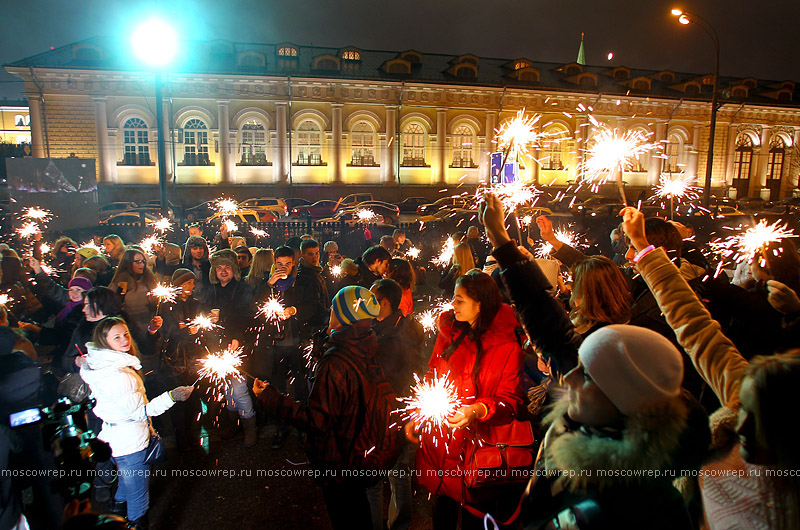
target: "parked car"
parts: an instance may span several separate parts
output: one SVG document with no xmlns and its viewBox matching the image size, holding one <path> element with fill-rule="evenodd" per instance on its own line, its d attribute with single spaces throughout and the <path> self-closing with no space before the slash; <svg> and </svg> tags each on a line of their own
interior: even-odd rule
<svg viewBox="0 0 800 530">
<path fill-rule="evenodd" d="M 377 214 L 395 218 L 399 217 L 400 213 L 399 209 L 396 205 L 379 201 L 367 201 L 356 204 L 356 206 L 349 208 L 344 208 L 337 211 L 348 211 L 354 209 L 358 210 L 361 209 L 369 209 L 373 211 Z"/>
<path fill-rule="evenodd" d="M 527 216 L 531 216 L 535 222 L 535 218 L 542 215 L 549 216 L 553 216 L 553 211 L 549 208 L 544 207 L 540 206 L 534 206 L 524 207 L 524 206 L 519 209 L 517 213 L 517 217 L 520 218 Z"/>
<path fill-rule="evenodd" d="M 388 216 L 379 216 L 378 220 L 366 222 L 360 218 L 358 214 L 359 208 L 357 207 L 351 209 L 345 210 L 337 213 L 332 217 L 320 219 L 318 222 L 323 223 L 339 223 L 344 222 L 348 226 L 355 226 L 361 224 L 386 224 L 391 225 L 394 217 Z"/>
<path fill-rule="evenodd" d="M 620 204 L 620 197 L 605 197 L 593 196 L 579 202 L 575 201 L 570 209 L 573 214 L 582 213 L 580 214 L 590 215 L 600 209 L 605 205 L 614 204 Z"/>
<path fill-rule="evenodd" d="M 751 212 L 764 210 L 772 206 L 772 203 L 763 199 L 760 197 L 750 197 L 746 198 L 740 199 L 736 202 L 739 209 L 744 211 Z"/>
<path fill-rule="evenodd" d="M 273 222 L 277 222 L 277 217 L 274 213 L 267 211 L 261 212 L 250 209 L 240 209 L 233 215 L 224 215 L 218 212 L 215 213 L 206 219 L 206 224 L 219 224 L 228 218 L 238 224 L 240 223 L 249 224 Z"/>
<path fill-rule="evenodd" d="M 355 194 L 351 194 L 341 198 L 337 202 L 336 207 L 334 211 L 338 211 L 348 207 L 354 206 L 359 203 L 374 200 L 372 193 L 359 193 Z"/>
<path fill-rule="evenodd" d="M 431 203 L 420 205 L 417 209 L 417 214 L 420 215 L 432 214 L 441 209 L 446 208 L 465 208 L 469 202 L 469 198 L 462 196 L 456 197 L 443 197 Z"/>
<path fill-rule="evenodd" d="M 113 202 L 100 206 L 98 209 L 99 217 L 101 220 L 109 217 L 116 214 L 123 212 L 132 208 L 136 208 L 137 204 L 134 202 Z"/>
<path fill-rule="evenodd" d="M 312 202 L 306 199 L 302 198 L 298 198 L 288 198 L 284 199 L 288 209 L 290 212 L 296 207 L 308 205 L 312 204 Z"/>
<path fill-rule="evenodd" d="M 261 209 L 270 211 L 279 216 L 284 216 L 288 215 L 289 210 L 285 200 L 278 198 L 273 198 L 264 197 L 260 198 L 254 198 L 248 199 L 241 203 L 240 202 L 240 207 L 257 210 Z"/>
<path fill-rule="evenodd" d="M 415 213 L 418 207 L 422 205 L 430 202 L 430 200 L 426 198 L 422 197 L 408 197 L 399 203 L 395 203 L 398 207 L 401 213 Z"/>
<path fill-rule="evenodd" d="M 190 208 L 186 209 L 184 213 L 185 219 L 190 222 L 202 221 L 210 217 L 216 213 L 216 208 L 214 208 L 215 201 L 206 201 Z"/>
<path fill-rule="evenodd" d="M 143 218 L 146 226 L 156 221 L 159 218 L 143 211 L 133 211 L 129 210 L 119 213 L 118 213 L 99 221 L 99 224 L 106 225 L 115 225 L 140 224 Z"/>
<path fill-rule="evenodd" d="M 314 218 L 322 218 L 332 216 L 336 210 L 338 201 L 328 200 L 321 200 L 309 205 L 294 207 L 291 211 L 291 215 L 295 217 Z"/>
<path fill-rule="evenodd" d="M 478 210 L 458 208 L 443 208 L 431 215 L 418 216 L 415 220 L 416 223 L 432 224 L 441 223 L 446 223 L 454 225 L 459 225 L 468 222 L 477 221 Z"/>
</svg>

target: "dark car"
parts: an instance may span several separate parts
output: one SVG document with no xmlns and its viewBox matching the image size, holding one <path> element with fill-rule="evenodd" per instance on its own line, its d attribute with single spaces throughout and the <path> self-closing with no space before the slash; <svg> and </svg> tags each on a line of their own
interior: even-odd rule
<svg viewBox="0 0 800 530">
<path fill-rule="evenodd" d="M 426 198 L 422 197 L 409 197 L 398 203 L 395 203 L 398 207 L 401 213 L 415 213 L 418 207 L 422 205 L 430 202 L 430 200 Z"/>
<path fill-rule="evenodd" d="M 599 213 L 600 210 L 603 210 L 605 205 L 615 205 L 620 203 L 620 197 L 602 197 L 594 196 L 580 202 L 574 202 L 570 210 L 573 214 L 581 213 L 580 214 L 590 215 L 593 213 Z"/>
<path fill-rule="evenodd" d="M 377 201 L 361 202 L 357 206 L 337 211 L 336 216 L 340 213 L 357 213 L 361 211 L 372 211 L 378 218 L 382 219 L 384 223 L 391 223 L 395 219 L 399 217 L 399 211 L 398 207 L 392 204 L 384 203 Z"/>
<path fill-rule="evenodd" d="M 309 205 L 298 206 L 291 209 L 291 215 L 295 217 L 314 218 L 322 218 L 331 217 L 335 212 L 338 201 L 328 200 L 321 200 Z"/>
<path fill-rule="evenodd" d="M 759 197 L 750 197 L 746 198 L 740 199 L 737 202 L 739 209 L 744 211 L 753 212 L 757 211 L 764 210 L 771 207 L 772 203 L 763 199 Z"/>
<path fill-rule="evenodd" d="M 294 207 L 306 206 L 312 204 L 309 200 L 302 198 L 285 198 L 284 200 L 290 213 Z"/>
<path fill-rule="evenodd" d="M 213 216 L 218 211 L 214 207 L 215 201 L 206 201 L 190 208 L 186 209 L 184 213 L 185 219 L 190 222 L 201 221 Z"/>
</svg>

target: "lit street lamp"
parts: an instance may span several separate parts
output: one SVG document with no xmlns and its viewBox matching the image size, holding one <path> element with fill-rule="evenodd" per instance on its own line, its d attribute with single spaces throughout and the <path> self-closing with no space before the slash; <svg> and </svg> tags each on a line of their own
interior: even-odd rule
<svg viewBox="0 0 800 530">
<path fill-rule="evenodd" d="M 172 61 L 177 51 L 177 36 L 173 28 L 163 21 L 154 18 L 141 23 L 132 34 L 131 43 L 135 55 L 143 62 L 149 65 L 155 73 L 155 89 L 157 132 L 157 157 L 160 193 L 161 216 L 168 217 L 168 203 L 166 195 L 166 184 L 167 180 L 166 167 L 166 152 L 164 122 L 163 124 L 162 72 Z"/>
<path fill-rule="evenodd" d="M 710 202 L 715 136 L 718 93 L 719 69 L 719 41 L 717 33 L 711 24 L 701 17 L 678 9 L 672 9 L 671 14 L 678 17 L 678 21 L 683 25 L 694 24 L 702 28 L 711 38 L 715 48 L 715 66 L 713 78 L 713 88 L 711 104 L 711 115 L 709 144 L 707 158 L 703 203 L 707 209 Z"/>
</svg>

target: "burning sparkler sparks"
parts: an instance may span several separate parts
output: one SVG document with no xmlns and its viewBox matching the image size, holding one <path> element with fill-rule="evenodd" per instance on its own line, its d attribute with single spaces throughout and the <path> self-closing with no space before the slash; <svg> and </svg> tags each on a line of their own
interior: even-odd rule
<svg viewBox="0 0 800 530">
<path fill-rule="evenodd" d="M 4 306 L 14 300 L 6 293 L 2 293 L 1 295 L 0 293 L 0 306 Z"/>
<path fill-rule="evenodd" d="M 712 251 L 725 259 L 730 259 L 736 262 L 746 261 L 751 262 L 754 258 L 757 252 L 762 251 L 771 243 L 776 243 L 786 238 L 796 236 L 781 220 L 769 225 L 766 219 L 762 219 L 759 223 L 743 232 L 726 238 L 714 240 L 710 244 Z"/>
<path fill-rule="evenodd" d="M 567 245 L 574 248 L 585 246 L 581 235 L 571 230 L 560 228 L 554 229 L 554 235 L 558 240 Z M 536 248 L 535 255 L 537 258 L 548 259 L 553 248 L 553 246 L 548 242 L 543 242 Z"/>
<path fill-rule="evenodd" d="M 243 348 L 231 349 L 230 347 L 220 352 L 209 353 L 209 355 L 199 360 L 201 367 L 198 373 L 199 378 L 206 379 L 211 384 L 215 386 L 223 386 L 228 380 L 232 378 L 240 380 L 243 379 L 241 371 Z"/>
<path fill-rule="evenodd" d="M 452 238 L 448 238 L 446 242 L 445 242 L 439 255 L 432 259 L 432 263 L 439 266 L 444 267 L 450 264 L 451 261 L 454 254 L 455 242 Z"/>
<path fill-rule="evenodd" d="M 447 378 L 449 374 L 438 376 L 434 370 L 432 378 L 420 381 L 417 375 L 414 376 L 416 383 L 412 389 L 410 397 L 398 398 L 407 405 L 399 411 L 406 414 L 404 419 L 415 421 L 422 432 L 433 434 L 436 429 L 439 434 L 443 434 L 443 427 L 447 425 L 447 419 L 455 414 L 462 407 L 462 402 L 455 384 Z"/>
<path fill-rule="evenodd" d="M 254 236 L 259 237 L 267 237 L 268 233 L 264 230 L 256 227 L 252 227 L 251 226 L 250 231 Z"/>
<path fill-rule="evenodd" d="M 220 215 L 225 216 L 234 215 L 238 212 L 239 208 L 238 202 L 232 199 L 222 197 L 215 200 L 215 207 Z"/>
<path fill-rule="evenodd" d="M 616 175 L 616 179 L 623 202 L 627 204 L 624 193 L 621 173 L 632 168 L 639 158 L 655 147 L 655 144 L 649 143 L 646 135 L 639 130 L 630 130 L 621 135 L 617 130 L 603 129 L 594 136 L 591 141 L 592 145 L 586 152 L 586 160 L 582 167 L 584 180 L 591 182 L 595 191 L 597 187 Z"/>
<path fill-rule="evenodd" d="M 225 219 L 222 224 L 223 224 L 225 228 L 228 232 L 232 232 L 238 230 L 238 225 L 233 221 L 229 219 Z"/>
<path fill-rule="evenodd" d="M 669 199 L 679 203 L 683 201 L 691 201 L 697 199 L 700 194 L 700 188 L 694 185 L 696 179 L 682 172 L 678 174 L 662 174 L 660 178 L 659 183 L 654 189 L 655 194 L 653 198 L 664 199 Z"/>
<path fill-rule="evenodd" d="M 158 298 L 158 305 L 164 302 L 174 302 L 176 299 L 180 290 L 180 287 L 174 287 L 169 285 L 158 283 L 155 288 L 148 293 L 150 295 Z"/>
<path fill-rule="evenodd" d="M 16 229 L 16 234 L 23 238 L 30 238 L 36 235 L 41 233 L 39 226 L 34 222 L 27 222 L 21 227 Z"/>
<path fill-rule="evenodd" d="M 423 312 L 418 315 L 418 320 L 426 333 L 436 332 L 439 316 L 444 312 L 454 308 L 451 300 L 441 300 L 430 309 Z"/>
<path fill-rule="evenodd" d="M 408 258 L 412 259 L 416 259 L 419 257 L 421 250 L 415 247 L 412 247 L 407 250 L 405 254 Z"/>
<path fill-rule="evenodd" d="M 283 317 L 286 308 L 280 300 L 274 297 L 270 298 L 259 308 L 258 313 L 264 316 L 267 321 L 279 322 Z"/>
<path fill-rule="evenodd" d="M 373 222 L 377 220 L 378 216 L 373 210 L 369 209 L 360 209 L 356 211 L 356 216 L 360 222 Z"/>
<path fill-rule="evenodd" d="M 52 218 L 52 213 L 48 210 L 37 207 L 30 207 L 25 209 L 24 209 L 21 215 L 24 218 L 30 219 L 40 223 L 45 224 Z"/>
<path fill-rule="evenodd" d="M 491 190 L 500 200 L 503 204 L 504 208 L 507 212 L 514 212 L 518 206 L 532 202 L 539 192 L 534 186 L 519 181 L 515 181 L 510 183 L 505 183 L 494 186 Z"/>
<path fill-rule="evenodd" d="M 193 319 L 186 323 L 189 326 L 196 326 L 200 330 L 211 330 L 220 327 L 220 326 L 212 321 L 210 316 L 200 314 Z"/>
<path fill-rule="evenodd" d="M 45 243 L 41 243 L 39 247 L 41 253 L 44 254 L 49 253 L 52 249 L 52 248 L 49 244 Z"/>
<path fill-rule="evenodd" d="M 152 235 L 147 237 L 140 241 L 139 246 L 146 254 L 151 255 L 155 254 L 155 248 L 162 246 L 162 242 L 160 238 L 156 235 Z"/>
<path fill-rule="evenodd" d="M 538 122 L 541 116 L 537 115 L 525 116 L 525 110 L 523 109 L 518 111 L 516 117 L 503 123 L 500 128 L 496 130 L 496 139 L 499 148 L 507 151 L 516 150 L 519 155 L 527 155 L 529 147 L 537 143 L 541 135 L 536 131 L 535 126 Z"/>
<path fill-rule="evenodd" d="M 155 221 L 152 226 L 157 230 L 163 233 L 172 230 L 172 224 L 170 220 L 166 218 L 162 217 Z"/>
<path fill-rule="evenodd" d="M 95 240 L 89 240 L 89 241 L 82 243 L 79 248 L 91 248 L 95 250 L 100 254 L 102 254 L 104 250 L 103 247 L 97 245 L 94 241 Z"/>
<path fill-rule="evenodd" d="M 329 271 L 331 276 L 335 278 L 339 278 L 341 277 L 343 273 L 341 265 L 335 265 L 330 267 Z"/>
</svg>

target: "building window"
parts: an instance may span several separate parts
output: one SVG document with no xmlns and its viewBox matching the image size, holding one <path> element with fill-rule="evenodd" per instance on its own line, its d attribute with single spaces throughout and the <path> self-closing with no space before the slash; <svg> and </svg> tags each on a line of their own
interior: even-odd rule
<svg viewBox="0 0 800 530">
<path fill-rule="evenodd" d="M 350 135 L 351 143 L 351 166 L 376 166 L 376 153 L 375 149 L 376 141 L 376 134 L 372 125 L 365 121 L 361 121 L 352 126 Z"/>
<path fill-rule="evenodd" d="M 150 165 L 148 128 L 144 121 L 139 118 L 130 118 L 125 123 L 123 127 L 123 134 L 124 154 L 123 165 L 137 166 Z"/>
<path fill-rule="evenodd" d="M 752 140 L 747 134 L 743 134 L 738 139 L 735 153 L 733 173 L 733 179 L 749 179 L 750 177 L 753 151 L 753 144 Z"/>
<path fill-rule="evenodd" d="M 17 127 L 26 127 L 30 125 L 30 119 L 29 115 L 27 116 L 23 115 L 19 114 L 21 115 L 16 115 L 14 119 L 15 125 Z"/>
<path fill-rule="evenodd" d="M 278 49 L 278 56 L 285 57 L 298 57 L 298 52 L 297 48 L 292 47 L 288 46 L 283 46 Z"/>
<path fill-rule="evenodd" d="M 183 165 L 190 166 L 205 166 L 210 165 L 208 150 L 208 133 L 206 124 L 201 119 L 190 119 L 184 126 L 183 142 L 184 144 L 184 160 Z"/>
<path fill-rule="evenodd" d="M 475 164 L 473 155 L 476 145 L 476 137 L 475 133 L 471 127 L 467 125 L 460 125 L 454 129 L 452 138 L 453 154 L 451 167 L 458 168 L 473 168 L 478 166 Z"/>
<path fill-rule="evenodd" d="M 683 143 L 681 138 L 677 135 L 669 135 L 668 141 L 665 147 L 665 159 L 664 172 L 674 173 L 679 172 L 684 164 L 683 159 Z"/>
<path fill-rule="evenodd" d="M 543 168 L 547 170 L 564 170 L 565 154 L 565 142 L 557 140 L 552 140 L 545 143 L 542 154 L 542 160 Z"/>
<path fill-rule="evenodd" d="M 267 165 L 266 146 L 266 132 L 262 123 L 256 120 L 248 120 L 241 126 L 241 141 L 240 148 L 241 156 L 240 165 Z"/>
<path fill-rule="evenodd" d="M 415 123 L 411 123 L 406 126 L 403 131 L 403 155 L 402 166 L 417 167 L 425 166 L 425 132 L 421 125 Z"/>
<path fill-rule="evenodd" d="M 532 64 L 528 61 L 522 60 L 515 62 L 514 67 L 515 70 L 518 70 L 532 66 L 530 65 Z"/>
<path fill-rule="evenodd" d="M 780 180 L 782 176 L 785 154 L 785 144 L 783 140 L 780 136 L 773 136 L 770 143 L 769 155 L 767 169 L 767 180 Z"/>
<path fill-rule="evenodd" d="M 298 146 L 297 151 L 298 155 L 296 165 L 322 165 L 322 160 L 321 156 L 322 148 L 322 131 L 320 126 L 313 120 L 303 120 L 297 129 Z"/>
<path fill-rule="evenodd" d="M 351 50 L 347 50 L 343 52 L 342 51 L 341 57 L 345 60 L 356 61 L 360 61 L 360 53 L 357 51 Z"/>
</svg>

